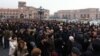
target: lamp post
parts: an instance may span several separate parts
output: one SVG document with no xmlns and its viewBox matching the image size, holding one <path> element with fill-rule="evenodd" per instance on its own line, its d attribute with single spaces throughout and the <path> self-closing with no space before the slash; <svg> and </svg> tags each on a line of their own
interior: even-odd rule
<svg viewBox="0 0 100 56">
<path fill-rule="evenodd" d="M 39 20 L 43 19 L 44 13 L 44 9 L 40 6 L 38 13 L 39 15 Z"/>
</svg>

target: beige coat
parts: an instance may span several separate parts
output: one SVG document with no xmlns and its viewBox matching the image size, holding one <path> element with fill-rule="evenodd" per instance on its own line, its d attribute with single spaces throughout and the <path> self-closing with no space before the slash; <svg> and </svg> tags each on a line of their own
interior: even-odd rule
<svg viewBox="0 0 100 56">
<path fill-rule="evenodd" d="M 10 40 L 9 42 L 10 46 L 9 51 L 9 56 L 14 56 L 14 54 L 17 48 L 18 44 L 17 45 L 17 40 L 12 40 L 14 41 Z"/>
</svg>

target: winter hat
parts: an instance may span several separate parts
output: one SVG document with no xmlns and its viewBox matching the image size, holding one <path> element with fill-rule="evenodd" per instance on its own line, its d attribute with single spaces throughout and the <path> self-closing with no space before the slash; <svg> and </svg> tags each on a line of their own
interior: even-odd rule
<svg viewBox="0 0 100 56">
<path fill-rule="evenodd" d="M 74 37 L 73 36 L 69 36 L 69 39 L 70 41 L 74 41 Z"/>
</svg>

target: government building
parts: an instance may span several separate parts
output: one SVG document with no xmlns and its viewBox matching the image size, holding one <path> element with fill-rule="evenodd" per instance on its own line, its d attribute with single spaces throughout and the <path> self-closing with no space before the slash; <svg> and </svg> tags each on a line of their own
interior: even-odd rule
<svg viewBox="0 0 100 56">
<path fill-rule="evenodd" d="M 90 19 L 88 20 L 95 19 L 100 19 L 100 12 L 98 8 L 87 8 L 85 9 L 72 10 L 60 10 L 54 13 L 54 17 L 56 18 L 65 19 L 80 19 L 85 20 Z"/>
<path fill-rule="evenodd" d="M 23 19 L 21 18 L 28 19 L 39 19 L 40 15 L 39 12 L 40 8 L 30 7 L 32 6 L 26 6 L 26 2 L 22 1 L 19 1 L 18 4 L 18 8 L 13 9 L 11 8 L 0 8 L 0 18 L 7 19 L 12 19 L 10 18 L 19 19 Z M 45 9 L 42 9 L 43 12 L 42 17 L 42 18 L 46 18 L 45 19 L 49 17 L 49 10 Z"/>
</svg>

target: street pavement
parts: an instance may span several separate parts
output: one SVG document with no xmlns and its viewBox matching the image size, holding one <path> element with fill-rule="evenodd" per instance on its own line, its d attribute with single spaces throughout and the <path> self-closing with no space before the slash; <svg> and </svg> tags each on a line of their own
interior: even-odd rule
<svg viewBox="0 0 100 56">
<path fill-rule="evenodd" d="M 1 46 L 0 49 L 0 56 L 8 56 L 9 50 L 7 49 L 3 49 Z"/>
</svg>

